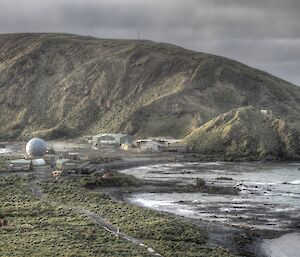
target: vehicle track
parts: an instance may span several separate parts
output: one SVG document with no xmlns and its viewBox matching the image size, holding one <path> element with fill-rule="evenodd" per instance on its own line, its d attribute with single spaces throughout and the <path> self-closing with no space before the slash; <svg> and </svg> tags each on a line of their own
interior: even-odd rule
<svg viewBox="0 0 300 257">
<path fill-rule="evenodd" d="M 156 256 L 163 257 L 163 256 L 151 247 L 147 245 L 146 245 L 142 239 L 135 238 L 123 232 L 120 232 L 119 228 L 118 228 L 114 226 L 99 215 L 83 208 L 70 206 L 63 204 L 64 208 L 68 208 L 72 210 L 78 214 L 85 216 L 96 224 L 115 236 L 121 238 L 141 247 L 142 247 L 146 248 L 148 252 L 154 256 Z M 42 188 L 38 185 L 42 180 L 46 178 L 47 177 L 41 174 L 40 176 L 34 176 L 34 177 L 28 184 L 29 188 L 31 189 L 32 193 L 35 197 L 44 201 L 46 201 L 52 205 L 62 205 L 61 203 L 47 199 L 47 198 L 43 192 Z"/>
</svg>

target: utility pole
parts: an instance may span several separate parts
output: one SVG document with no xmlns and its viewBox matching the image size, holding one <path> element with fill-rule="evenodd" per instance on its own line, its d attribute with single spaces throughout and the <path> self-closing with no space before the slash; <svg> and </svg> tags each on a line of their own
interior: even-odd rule
<svg viewBox="0 0 300 257">
<path fill-rule="evenodd" d="M 138 31 L 138 41 L 140 38 L 140 33 Z"/>
</svg>

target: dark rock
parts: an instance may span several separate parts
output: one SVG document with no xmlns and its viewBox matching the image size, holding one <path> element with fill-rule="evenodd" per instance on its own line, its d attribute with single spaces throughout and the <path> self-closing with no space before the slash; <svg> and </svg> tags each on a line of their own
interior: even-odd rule
<svg viewBox="0 0 300 257">
<path fill-rule="evenodd" d="M 228 180 L 232 181 L 233 179 L 229 177 L 218 177 L 215 179 L 220 180 Z"/>
</svg>

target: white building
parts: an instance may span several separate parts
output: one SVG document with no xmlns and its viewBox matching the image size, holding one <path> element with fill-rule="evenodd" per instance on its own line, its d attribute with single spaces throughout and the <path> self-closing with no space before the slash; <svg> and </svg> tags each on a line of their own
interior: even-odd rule
<svg viewBox="0 0 300 257">
<path fill-rule="evenodd" d="M 32 161 L 30 160 L 23 159 L 20 159 L 16 160 L 12 160 L 10 163 L 10 170 L 15 171 L 30 171 L 32 167 Z"/>
<path fill-rule="evenodd" d="M 164 146 L 164 144 L 162 144 L 156 141 L 147 141 L 147 142 L 140 144 L 140 149 L 146 151 L 153 151 L 158 152 L 163 150 Z"/>
<path fill-rule="evenodd" d="M 115 145 L 119 146 L 126 143 L 128 144 L 132 144 L 133 139 L 132 136 L 131 136 L 127 134 L 114 134 L 107 133 L 103 134 L 100 134 L 93 136 L 92 140 L 93 144 L 94 147 L 98 147 L 101 145 Z"/>
</svg>

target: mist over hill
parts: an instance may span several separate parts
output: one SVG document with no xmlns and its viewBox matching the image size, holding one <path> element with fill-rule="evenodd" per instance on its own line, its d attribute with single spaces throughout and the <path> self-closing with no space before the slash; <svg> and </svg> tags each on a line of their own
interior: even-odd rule
<svg viewBox="0 0 300 257">
<path fill-rule="evenodd" d="M 209 120 L 232 109 L 245 106 L 253 106 L 259 109 L 271 110 L 273 114 L 283 119 L 294 127 L 299 129 L 300 111 L 300 87 L 261 71 L 232 60 L 209 54 L 196 52 L 168 44 L 142 40 L 101 39 L 67 34 L 4 34 L 0 35 L 0 139 L 14 140 L 40 136 L 45 138 L 72 137 L 103 132 L 126 132 L 136 136 L 162 136 L 183 137 Z"/>
</svg>

